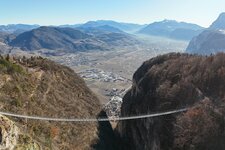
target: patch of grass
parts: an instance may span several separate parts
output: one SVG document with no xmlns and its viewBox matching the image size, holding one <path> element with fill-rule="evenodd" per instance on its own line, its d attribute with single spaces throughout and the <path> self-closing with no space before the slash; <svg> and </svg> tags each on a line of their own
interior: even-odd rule
<svg viewBox="0 0 225 150">
<path fill-rule="evenodd" d="M 11 105 L 13 105 L 17 107 L 22 107 L 22 100 L 19 98 L 15 98 L 17 99 L 12 100 Z"/>
<path fill-rule="evenodd" d="M 30 138 L 29 136 L 25 134 L 21 134 L 20 136 L 19 134 L 19 140 L 18 138 L 19 143 L 22 143 L 27 144 L 32 142 L 31 136 Z"/>
<path fill-rule="evenodd" d="M 24 74 L 25 73 L 24 69 L 20 66 L 9 61 L 5 59 L 0 59 L 0 71 L 7 72 L 8 74 L 17 73 Z"/>
</svg>

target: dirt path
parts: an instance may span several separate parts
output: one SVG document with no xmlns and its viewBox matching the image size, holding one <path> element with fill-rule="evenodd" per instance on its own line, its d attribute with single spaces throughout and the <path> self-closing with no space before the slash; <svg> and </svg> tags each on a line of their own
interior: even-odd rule
<svg viewBox="0 0 225 150">
<path fill-rule="evenodd" d="M 41 70 L 34 73 L 34 76 L 36 76 L 38 81 L 38 84 L 35 84 L 35 86 L 33 90 L 32 90 L 30 95 L 29 96 L 30 99 L 33 97 L 36 91 L 40 84 L 41 79 L 43 75 L 44 71 Z"/>
</svg>

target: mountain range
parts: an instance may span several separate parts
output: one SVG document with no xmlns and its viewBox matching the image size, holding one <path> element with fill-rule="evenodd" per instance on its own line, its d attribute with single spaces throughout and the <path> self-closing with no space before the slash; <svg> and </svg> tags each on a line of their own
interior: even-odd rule
<svg viewBox="0 0 225 150">
<path fill-rule="evenodd" d="M 39 27 L 39 25 L 35 25 L 21 24 L 10 24 L 8 25 L 0 25 L 0 32 L 12 33 L 17 34 L 27 31 L 34 29 Z"/>
<path fill-rule="evenodd" d="M 104 26 L 89 27 L 84 27 L 82 26 L 74 28 L 82 31 L 88 34 L 97 35 L 107 33 L 125 33 L 125 32 L 117 28 L 107 25 L 102 25 Z"/>
<path fill-rule="evenodd" d="M 110 20 L 100 20 L 96 21 L 90 21 L 80 26 L 81 27 L 87 28 L 88 27 L 96 27 L 103 26 L 107 25 L 112 27 L 117 28 L 123 31 L 128 32 L 137 31 L 146 26 L 147 25 L 143 25 L 131 23 L 122 23 Z"/>
<path fill-rule="evenodd" d="M 225 13 L 221 13 L 217 19 L 210 25 L 210 27 L 205 30 L 191 40 L 185 52 L 192 53 L 207 55 L 214 54 L 218 52 L 225 52 Z"/>
<path fill-rule="evenodd" d="M 45 27 L 43 26 L 20 34 L 10 41 L 9 45 L 13 47 L 18 47 L 24 50 L 29 51 L 44 49 L 55 50 L 59 50 L 65 52 L 75 52 L 79 51 L 98 50 L 107 50 L 113 47 L 120 46 L 124 46 L 137 43 L 138 41 L 130 35 L 126 34 L 119 30 L 112 27 L 104 26 L 96 28 L 96 30 L 92 30 L 92 28 L 79 29 L 75 28 L 69 28 L 49 27 Z"/>
<path fill-rule="evenodd" d="M 203 28 L 197 25 L 183 22 L 177 22 L 173 20 L 166 20 L 159 22 L 155 22 L 148 25 L 144 24 L 145 25 L 130 23 L 126 23 L 118 22 L 110 20 L 98 20 L 96 21 L 89 21 L 85 23 L 81 24 L 65 25 L 53 26 L 49 26 L 47 27 L 64 28 L 71 28 L 79 30 L 88 34 L 97 35 L 95 34 L 110 33 L 128 33 L 133 34 L 140 33 L 148 35 L 154 35 L 166 37 L 181 40 L 188 40 L 192 38 L 193 36 L 198 34 Z M 42 27 L 39 25 L 15 24 L 10 24 L 8 25 L 1 25 L 0 28 L 0 39 L 1 41 L 5 41 L 5 43 L 9 43 L 16 36 L 25 32 Z M 18 36 L 21 37 L 25 37 L 23 36 Z"/>
<path fill-rule="evenodd" d="M 149 35 L 158 36 L 167 37 L 175 39 L 184 40 L 189 40 L 193 37 L 199 34 L 204 28 L 195 24 L 188 23 L 184 22 L 178 22 L 174 20 L 162 20 L 164 21 L 155 22 L 150 24 L 144 28 L 139 31 L 138 33 Z"/>
<path fill-rule="evenodd" d="M 85 23 L 81 24 L 68 24 L 56 26 L 51 26 L 53 27 L 70 28 L 79 28 L 77 27 L 84 28 L 90 28 L 104 26 L 109 26 L 115 28 L 116 28 L 125 32 L 132 32 L 137 31 L 142 28 L 146 26 L 146 25 L 137 24 L 131 23 L 126 23 L 118 22 L 110 20 L 99 20 L 95 21 L 89 21 Z M 40 27 L 40 25 L 36 25 L 22 24 L 10 24 L 8 25 L 0 25 L 0 32 L 14 33 L 16 34 L 24 32 L 30 30 Z"/>
<path fill-rule="evenodd" d="M 67 50 L 71 50 L 75 48 L 75 44 L 72 43 L 76 40 L 82 40 L 90 37 L 90 36 L 78 30 L 75 30 L 71 28 L 65 28 L 47 27 L 42 27 L 29 31 L 25 32 L 19 35 L 8 44 L 15 47 L 21 47 L 21 49 L 26 50 L 38 50 L 43 48 L 50 49 L 58 49 L 63 48 Z"/>
<path fill-rule="evenodd" d="M 224 39 L 225 21 L 225 13 L 221 13 L 217 19 L 207 29 L 195 24 L 183 22 L 178 22 L 174 20 L 165 20 L 152 23 L 148 25 L 143 25 L 128 23 L 124 23 L 108 20 L 89 21 L 83 24 L 52 26 L 41 27 L 38 25 L 14 24 L 0 26 L 0 42 L 7 44 L 13 47 L 17 47 L 27 51 L 40 50 L 46 49 L 55 50 L 56 53 L 60 51 L 63 52 L 71 52 L 95 50 L 106 50 L 113 49 L 120 46 L 134 45 L 140 42 L 135 36 L 135 34 L 141 34 L 164 37 L 173 39 L 190 41 L 186 49 L 186 52 L 191 53 L 195 53 L 207 55 L 213 53 L 221 52 L 225 51 Z"/>
</svg>

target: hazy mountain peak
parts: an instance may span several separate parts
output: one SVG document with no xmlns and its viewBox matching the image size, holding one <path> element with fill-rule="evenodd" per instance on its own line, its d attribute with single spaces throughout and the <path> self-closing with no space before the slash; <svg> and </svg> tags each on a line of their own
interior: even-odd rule
<svg viewBox="0 0 225 150">
<path fill-rule="evenodd" d="M 136 24 L 132 23 L 124 23 L 111 20 L 97 20 L 95 21 L 89 21 L 86 23 L 80 26 L 81 27 L 95 27 L 107 25 L 112 27 L 120 29 L 120 30 L 129 32 L 133 31 L 137 31 L 141 29 L 141 28 L 145 26 L 145 25 Z"/>
<path fill-rule="evenodd" d="M 183 40 L 189 40 L 196 35 L 204 28 L 196 24 L 189 23 L 183 22 L 179 22 L 175 20 L 171 20 L 165 19 L 163 20 L 158 22 L 154 22 L 150 24 L 144 28 L 139 31 L 139 33 L 144 34 L 156 36 L 168 37 Z"/>
<path fill-rule="evenodd" d="M 225 12 L 221 13 L 217 19 L 211 24 L 209 28 L 212 29 L 225 29 Z"/>
<path fill-rule="evenodd" d="M 20 33 L 30 30 L 34 29 L 39 27 L 39 25 L 35 24 L 34 25 L 22 24 L 10 24 L 6 25 L 0 25 L 0 31 L 10 33 Z"/>
</svg>

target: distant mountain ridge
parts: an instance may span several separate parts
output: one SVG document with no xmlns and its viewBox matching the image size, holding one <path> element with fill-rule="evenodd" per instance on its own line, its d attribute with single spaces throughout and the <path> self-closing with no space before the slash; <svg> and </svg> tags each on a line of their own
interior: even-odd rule
<svg viewBox="0 0 225 150">
<path fill-rule="evenodd" d="M 110 26 L 116 28 L 117 28 L 120 30 L 128 32 L 140 30 L 139 29 L 146 26 L 146 25 L 137 24 L 133 23 L 124 23 L 111 20 L 99 20 L 95 21 L 89 21 L 85 23 L 75 24 L 56 25 L 52 26 L 53 27 L 70 28 L 77 28 L 79 27 L 84 28 L 95 27 L 106 26 Z M 9 24 L 7 25 L 0 25 L 0 31 L 5 32 L 11 32 L 9 33 L 17 32 L 22 33 L 22 31 L 27 31 L 40 27 L 40 25 L 20 24 Z M 51 26 L 50 24 L 49 26 Z"/>
<path fill-rule="evenodd" d="M 165 19 L 165 20 L 157 22 L 152 23 L 147 26 L 139 31 L 138 33 L 149 35 L 167 37 L 177 39 L 186 40 L 190 40 L 192 37 L 197 35 L 200 31 L 204 29 L 204 28 L 198 25 L 190 23 L 182 22 L 178 22 L 174 20 L 169 20 Z"/>
<path fill-rule="evenodd" d="M 47 27 L 40 27 L 40 28 L 25 32 L 19 35 L 13 40 L 9 44 L 9 45 L 17 47 L 21 47 L 24 50 L 36 50 L 44 48 L 49 49 L 53 49 L 62 48 L 70 50 L 74 48 L 73 40 L 80 39 L 84 39 L 90 36 L 88 35 L 83 33 L 78 30 L 76 30 L 69 28 L 65 28 Z"/>
<path fill-rule="evenodd" d="M 99 20 L 95 21 L 89 21 L 86 23 L 80 26 L 81 27 L 85 28 L 90 27 L 96 27 L 103 26 L 107 25 L 112 27 L 117 28 L 123 31 L 128 32 L 137 31 L 142 28 L 146 26 L 147 25 L 143 25 L 131 23 L 123 23 L 110 20 Z"/>
<path fill-rule="evenodd" d="M 111 33 L 111 32 L 116 33 L 126 33 L 121 30 L 117 28 L 107 25 L 102 25 L 104 26 L 90 27 L 81 27 L 83 26 L 75 28 L 76 29 L 80 30 L 88 34 L 94 34 L 94 35 L 98 34 Z"/>
<path fill-rule="evenodd" d="M 138 41 L 129 35 L 122 33 L 107 32 L 107 33 L 103 32 L 102 34 L 96 34 L 90 35 L 87 31 L 83 32 L 83 31 L 71 28 L 48 27 L 43 26 L 45 27 L 40 27 L 23 33 L 19 35 L 8 44 L 11 46 L 16 47 L 20 47 L 21 49 L 30 51 L 44 49 L 56 50 L 60 50 L 66 52 L 72 52 L 92 50 L 106 50 L 114 46 L 121 46 L 133 44 Z"/>
<path fill-rule="evenodd" d="M 14 33 L 23 33 L 21 32 L 27 31 L 40 27 L 39 25 L 35 25 L 21 24 L 11 24 L 7 25 L 0 25 L 0 30 L 1 32 Z"/>
</svg>

